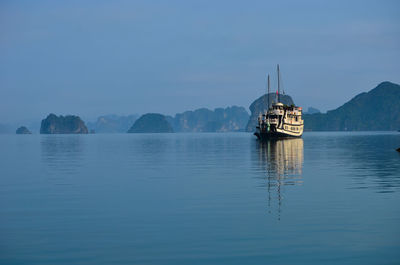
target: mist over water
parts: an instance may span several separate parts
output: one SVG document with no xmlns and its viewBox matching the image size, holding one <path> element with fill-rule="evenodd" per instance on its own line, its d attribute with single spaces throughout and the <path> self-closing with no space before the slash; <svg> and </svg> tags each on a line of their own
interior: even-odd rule
<svg viewBox="0 0 400 265">
<path fill-rule="evenodd" d="M 282 264 L 394 264 L 399 260 L 400 232 L 400 156 L 395 150 L 400 144 L 400 133 L 341 133 L 305 133 L 302 139 L 268 142 L 260 145 L 250 133 L 213 134 L 136 134 L 86 135 L 5 135 L 0 138 L 0 262 L 6 264 L 189 264 L 263 264 L 267 263 Z"/>
</svg>

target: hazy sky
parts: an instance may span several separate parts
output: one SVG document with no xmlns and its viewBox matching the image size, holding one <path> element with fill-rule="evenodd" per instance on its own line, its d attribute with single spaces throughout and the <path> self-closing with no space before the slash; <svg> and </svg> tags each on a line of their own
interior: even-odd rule
<svg viewBox="0 0 400 265">
<path fill-rule="evenodd" d="M 384 80 L 400 83 L 400 1 L 181 1 L 81 1 L 0 1 L 0 123 L 14 120 L 41 119 L 51 112 L 58 114 L 76 114 L 88 119 L 107 113 L 124 114 L 154 112 L 169 114 L 204 107 L 212 108 L 236 105 L 247 107 L 265 91 L 266 73 L 272 73 L 272 88 L 276 89 L 276 63 L 281 65 L 284 88 L 297 104 L 306 107 L 313 106 L 325 111 L 339 106 L 357 94 L 371 89 Z"/>
</svg>

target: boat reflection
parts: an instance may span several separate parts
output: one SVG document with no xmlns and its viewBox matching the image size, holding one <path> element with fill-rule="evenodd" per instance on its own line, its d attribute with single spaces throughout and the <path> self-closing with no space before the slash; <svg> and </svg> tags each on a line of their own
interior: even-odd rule
<svg viewBox="0 0 400 265">
<path fill-rule="evenodd" d="M 268 193 L 268 201 L 269 211 L 271 211 L 272 205 L 271 207 L 272 202 L 276 200 L 278 205 L 278 213 L 280 213 L 283 196 L 283 190 L 284 186 L 292 185 L 301 185 L 303 181 L 302 178 L 303 156 L 303 139 L 299 138 L 294 139 L 272 140 L 264 142 L 258 142 L 257 146 L 259 166 L 260 166 L 265 174 L 263 178 L 265 181 L 264 185 L 267 187 Z"/>
</svg>

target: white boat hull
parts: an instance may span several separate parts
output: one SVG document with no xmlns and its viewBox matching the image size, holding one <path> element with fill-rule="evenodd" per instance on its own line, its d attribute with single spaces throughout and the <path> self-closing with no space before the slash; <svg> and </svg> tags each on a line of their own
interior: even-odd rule
<svg viewBox="0 0 400 265">
<path fill-rule="evenodd" d="M 259 140 L 267 140 L 273 138 L 294 138 L 301 137 L 303 133 L 304 124 L 298 125 L 296 125 L 286 124 L 282 126 L 284 128 L 270 128 L 273 130 L 262 130 L 258 127 L 256 132 L 253 134 L 257 136 Z"/>
</svg>

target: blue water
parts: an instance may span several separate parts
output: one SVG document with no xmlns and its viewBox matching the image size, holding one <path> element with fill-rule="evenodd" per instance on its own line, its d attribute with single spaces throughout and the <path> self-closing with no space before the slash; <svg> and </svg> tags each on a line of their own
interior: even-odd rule
<svg viewBox="0 0 400 265">
<path fill-rule="evenodd" d="M 400 154 L 394 150 L 400 146 L 400 133 L 384 133 L 305 133 L 302 139 L 258 143 L 251 134 L 243 133 L 222 134 L 129 134 L 94 135 L 0 135 L 0 264 L 400 264 Z"/>
</svg>

